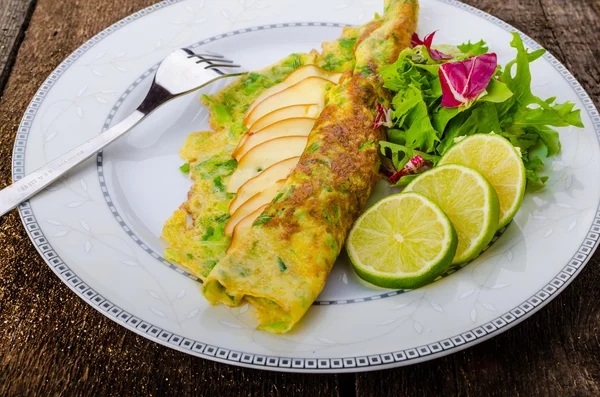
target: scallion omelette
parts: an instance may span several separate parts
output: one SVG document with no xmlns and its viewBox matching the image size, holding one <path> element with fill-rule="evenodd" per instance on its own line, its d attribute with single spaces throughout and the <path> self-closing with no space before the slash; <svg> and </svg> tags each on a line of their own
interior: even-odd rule
<svg viewBox="0 0 600 397">
<path fill-rule="evenodd" d="M 323 44 L 321 52 L 290 55 L 276 64 L 239 78 L 214 96 L 202 98 L 210 113 L 210 123 L 215 132 L 200 132 L 189 135 L 180 154 L 189 165 L 189 173 L 194 182 L 186 201 L 164 225 L 163 236 L 169 245 L 165 258 L 180 265 L 203 280 L 203 294 L 212 304 L 239 305 L 246 300 L 257 308 L 259 329 L 274 333 L 287 332 L 299 321 L 320 293 L 353 223 L 363 210 L 374 185 L 379 179 L 378 141 L 384 138 L 384 129 L 373 127 L 377 103 L 389 101 L 377 73 L 378 68 L 395 61 L 400 51 L 409 45 L 411 35 L 416 29 L 418 6 L 417 0 L 385 0 L 384 13 L 361 27 L 344 29 L 340 38 Z"/>
</svg>

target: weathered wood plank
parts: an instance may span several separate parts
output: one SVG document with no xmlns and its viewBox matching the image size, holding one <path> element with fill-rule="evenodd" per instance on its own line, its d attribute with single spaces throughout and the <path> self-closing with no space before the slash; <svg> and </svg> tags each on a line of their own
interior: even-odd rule
<svg viewBox="0 0 600 397">
<path fill-rule="evenodd" d="M 531 318 L 495 338 L 462 352 L 437 360 L 406 368 L 357 375 L 357 396 L 409 396 L 417 394 L 423 396 L 456 395 L 489 396 L 529 396 L 572 395 L 585 396 L 600 395 L 600 345 L 598 341 L 598 330 L 600 326 L 600 293 L 597 286 L 600 281 L 600 252 L 598 252 L 583 272 L 562 294 Z M 558 0 L 473 0 L 467 2 L 504 20 L 526 33 L 558 57 L 574 74 L 590 94 L 596 105 L 600 105 L 600 68 L 597 61 L 600 57 L 597 45 L 600 32 L 600 5 L 594 1 L 577 0 L 566 3 Z"/>
<path fill-rule="evenodd" d="M 133 394 L 174 395 L 200 394 L 214 396 L 236 395 L 327 396 L 337 394 L 338 376 L 303 376 L 242 369 L 192 357 L 155 344 L 124 329 L 97 312 L 77 297 L 54 276 L 30 243 L 15 210 L 0 220 L 0 395 L 129 395 Z M 9 183 L 12 144 L 19 121 L 29 100 L 50 72 L 71 52 L 97 32 L 131 13 L 155 2 L 155 0 L 99 0 L 77 1 L 39 0 L 0 103 L 0 188 Z"/>
<path fill-rule="evenodd" d="M 5 0 L 0 3 L 0 97 L 7 79 L 19 46 L 21 42 L 31 13 L 37 0 Z"/>
<path fill-rule="evenodd" d="M 598 44 L 600 37 L 600 2 L 592 0 L 582 0 L 565 2 L 558 0 L 540 0 L 550 28 L 559 39 L 557 43 L 560 50 L 561 60 L 574 75 L 592 97 L 597 107 L 600 107 L 600 68 L 598 64 L 600 57 L 600 48 Z"/>
</svg>

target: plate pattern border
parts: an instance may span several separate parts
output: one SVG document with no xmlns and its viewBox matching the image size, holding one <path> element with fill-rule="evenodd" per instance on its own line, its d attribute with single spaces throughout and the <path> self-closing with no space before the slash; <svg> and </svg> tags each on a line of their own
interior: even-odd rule
<svg viewBox="0 0 600 397">
<path fill-rule="evenodd" d="M 46 239 L 37 221 L 29 202 L 24 202 L 17 208 L 26 230 L 35 247 L 50 267 L 68 287 L 93 307 L 119 324 L 160 344 L 204 358 L 231 364 L 262 369 L 295 372 L 350 372 L 381 369 L 410 364 L 443 356 L 463 349 L 487 339 L 517 324 L 537 311 L 552 299 L 567 286 L 589 261 L 600 240 L 600 206 L 596 211 L 591 227 L 576 253 L 556 276 L 523 303 L 481 326 L 438 342 L 398 351 L 367 356 L 336 358 L 296 358 L 262 355 L 231 350 L 189 339 L 165 330 L 144 321 L 107 300 L 82 281 L 61 259 Z M 15 181 L 24 177 L 25 149 L 30 128 L 37 112 L 46 95 L 59 78 L 80 56 L 105 37 L 124 26 L 150 13 L 181 1 L 177 0 L 165 0 L 122 19 L 90 39 L 66 58 L 50 75 L 37 92 L 26 110 L 17 132 L 12 159 L 12 174 Z M 543 57 L 553 65 L 574 90 L 582 102 L 592 121 L 596 136 L 600 141 L 600 116 L 591 99 L 572 74 L 549 52 Z M 480 10 L 456 0 L 436 0 L 456 7 L 485 19 L 510 32 L 518 32 L 529 47 L 536 49 L 543 48 L 531 38 L 505 22 Z"/>
</svg>

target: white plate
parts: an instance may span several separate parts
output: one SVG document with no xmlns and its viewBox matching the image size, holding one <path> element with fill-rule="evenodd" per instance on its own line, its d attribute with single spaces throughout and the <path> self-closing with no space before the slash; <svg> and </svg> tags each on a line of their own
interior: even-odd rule
<svg viewBox="0 0 600 397">
<path fill-rule="evenodd" d="M 198 356 L 231 364 L 284 371 L 321 372 L 363 371 L 410 364 L 445 355 L 483 341 L 522 321 L 558 294 L 580 272 L 599 242 L 600 215 L 597 211 L 600 197 L 599 143 L 600 119 L 590 99 L 572 75 L 549 53 L 533 64 L 534 92 L 543 97 L 557 95 L 560 101 L 571 100 L 581 109 L 585 129 L 560 128 L 563 152 L 551 162 L 552 171 L 546 192 L 527 195 L 520 212 L 502 236 L 477 261 L 431 285 L 411 292 L 381 290 L 360 283 L 342 255 L 317 302 L 291 334 L 272 335 L 254 330 L 253 309 L 246 304 L 238 308 L 210 307 L 201 295 L 199 283 L 162 259 L 163 243 L 159 238 L 163 222 L 184 199 L 191 182 L 180 173 L 178 151 L 188 133 L 207 128 L 207 113 L 194 94 L 171 103 L 121 140 L 47 191 L 18 208 L 33 243 L 55 273 L 86 302 L 121 325 L 158 343 Z M 344 24 L 361 24 L 381 9 L 381 1 L 263 0 L 177 1 L 169 0 L 131 15 L 88 41 L 57 68 L 39 90 L 25 114 L 18 133 L 13 156 L 13 173 L 15 180 L 112 125 L 136 106 L 149 83 L 150 69 L 173 49 L 196 42 L 200 47 L 225 53 L 249 69 L 263 67 L 290 53 L 318 48 L 323 40 L 335 38 Z M 493 17 L 457 1 L 422 0 L 419 33 L 438 30 L 438 42 L 457 43 L 484 38 L 504 63 L 513 57 L 509 32 L 515 29 Z M 534 41 L 523 35 L 528 47 L 540 48 Z"/>
</svg>

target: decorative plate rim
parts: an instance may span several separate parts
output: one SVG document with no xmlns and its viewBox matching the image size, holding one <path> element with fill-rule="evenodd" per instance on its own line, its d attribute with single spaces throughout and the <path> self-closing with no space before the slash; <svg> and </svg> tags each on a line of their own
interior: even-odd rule
<svg viewBox="0 0 600 397">
<path fill-rule="evenodd" d="M 24 202 L 18 208 L 19 214 L 28 235 L 38 252 L 51 269 L 72 291 L 98 311 L 118 324 L 155 342 L 180 351 L 214 361 L 246 367 L 287 372 L 334 373 L 384 369 L 417 363 L 454 353 L 484 341 L 516 325 L 539 310 L 558 295 L 581 271 L 591 258 L 600 241 L 600 202 L 589 231 L 575 254 L 553 279 L 524 302 L 483 325 L 444 340 L 404 350 L 367 356 L 336 358 L 294 358 L 241 352 L 210 345 L 175 334 L 143 321 L 108 301 L 82 281 L 61 259 L 46 239 L 38 224 L 29 202 Z M 25 151 L 30 128 L 42 101 L 54 84 L 76 59 L 104 38 L 128 24 L 155 11 L 184 0 L 166 0 L 141 10 L 117 22 L 90 39 L 67 57 L 50 75 L 39 88 L 26 110 L 18 129 L 12 156 L 12 175 L 15 182 L 24 176 Z M 543 57 L 561 74 L 583 103 L 590 118 L 600 145 L 600 118 L 591 98 L 571 73 L 551 53 L 547 52 Z M 456 0 L 435 0 L 454 6 L 487 20 L 509 32 L 517 32 L 528 46 L 534 49 L 542 48 L 537 42 L 502 20 L 476 8 Z M 318 23 L 322 26 L 331 26 L 331 23 Z"/>
</svg>

